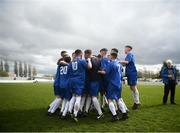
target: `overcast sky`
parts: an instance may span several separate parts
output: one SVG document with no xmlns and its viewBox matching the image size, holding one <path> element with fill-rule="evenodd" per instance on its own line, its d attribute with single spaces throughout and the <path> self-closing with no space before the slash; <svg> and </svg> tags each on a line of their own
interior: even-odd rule
<svg viewBox="0 0 180 133">
<path fill-rule="evenodd" d="M 34 64 L 40 72 L 53 72 L 56 66 L 56 62 L 59 57 L 60 51 L 65 49 L 71 52 L 77 48 L 84 49 L 88 48 L 92 49 L 94 53 L 98 53 L 99 49 L 103 47 L 109 48 L 116 47 L 120 50 L 120 58 L 123 59 L 125 55 L 124 56 L 123 48 L 125 44 L 129 44 L 133 46 L 137 64 L 160 64 L 165 59 L 171 58 L 176 63 L 180 63 L 180 0 L 0 0 L 0 58 L 11 60 L 19 60 Z"/>
</svg>

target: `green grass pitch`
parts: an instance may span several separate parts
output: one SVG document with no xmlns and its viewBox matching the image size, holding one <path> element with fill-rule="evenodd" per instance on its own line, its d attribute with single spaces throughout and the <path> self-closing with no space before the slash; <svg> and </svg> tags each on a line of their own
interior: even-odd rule
<svg viewBox="0 0 180 133">
<path fill-rule="evenodd" d="M 105 113 L 105 117 L 98 121 L 95 118 L 95 113 L 90 114 L 89 118 L 81 118 L 78 123 L 74 123 L 71 119 L 65 120 L 60 120 L 58 116 L 51 116 L 53 117 L 46 116 L 47 106 L 54 99 L 52 84 L 43 83 L 31 84 L 0 84 L 0 131 L 111 131 L 171 131 L 169 132 L 175 131 L 180 132 L 180 86 L 177 86 L 176 91 L 176 103 L 179 105 L 172 105 L 168 104 L 166 105 L 162 105 L 163 85 L 139 85 L 140 97 L 142 105 L 140 109 L 135 111 L 131 110 L 132 102 L 132 98 L 130 90 L 127 86 L 123 86 L 123 97 L 125 102 L 130 109 L 129 119 L 126 121 L 119 121 L 114 123 L 110 122 L 111 116 L 108 110 Z"/>
</svg>

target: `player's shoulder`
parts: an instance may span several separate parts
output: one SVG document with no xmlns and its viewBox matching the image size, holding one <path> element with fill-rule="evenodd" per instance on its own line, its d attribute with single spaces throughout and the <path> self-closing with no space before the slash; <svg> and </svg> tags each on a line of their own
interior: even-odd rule
<svg viewBox="0 0 180 133">
<path fill-rule="evenodd" d="M 126 55 L 130 56 L 134 56 L 135 55 L 131 52 L 130 52 Z"/>
</svg>

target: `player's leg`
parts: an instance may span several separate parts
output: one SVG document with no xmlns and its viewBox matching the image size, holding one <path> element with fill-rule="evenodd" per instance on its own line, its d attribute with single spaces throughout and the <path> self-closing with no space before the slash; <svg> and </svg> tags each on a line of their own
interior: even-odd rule
<svg viewBox="0 0 180 133">
<path fill-rule="evenodd" d="M 126 109 L 122 100 L 121 99 L 120 97 L 117 101 L 119 108 L 121 111 L 123 115 L 122 114 L 122 119 L 125 120 L 128 118 L 128 113 L 127 115 Z"/>
<path fill-rule="evenodd" d="M 86 97 L 85 93 L 81 98 L 80 107 L 80 112 L 82 113 L 83 112 L 83 108 L 85 103 Z"/>
<path fill-rule="evenodd" d="M 93 104 L 98 113 L 97 119 L 99 119 L 103 117 L 103 114 L 98 100 L 97 97 L 93 96 L 92 99 Z"/>
<path fill-rule="evenodd" d="M 118 121 L 119 119 L 118 115 L 117 114 L 115 106 L 113 102 L 113 100 L 109 99 L 108 98 L 108 102 L 109 108 L 112 114 L 112 123 L 114 121 Z"/>
<path fill-rule="evenodd" d="M 50 113 L 54 114 L 52 113 L 55 113 L 56 109 L 60 106 L 62 100 L 61 97 L 57 97 L 57 99 L 55 103 L 55 104 L 50 112 Z"/>
<path fill-rule="evenodd" d="M 89 109 L 91 104 L 91 97 L 89 95 L 86 100 L 85 113 L 88 114 L 89 113 Z"/>
<path fill-rule="evenodd" d="M 77 123 L 78 122 L 77 118 L 78 112 L 80 108 L 81 96 L 80 95 L 76 95 L 75 99 L 74 110 L 74 119 Z"/>
<path fill-rule="evenodd" d="M 51 103 L 49 108 L 48 111 L 49 116 L 50 115 L 53 109 L 54 108 L 58 105 L 55 105 L 58 103 L 59 99 L 58 99 L 60 96 L 60 89 L 58 85 L 56 84 L 54 84 L 54 95 L 56 96 L 55 100 Z"/>
<path fill-rule="evenodd" d="M 55 99 L 51 104 L 48 110 L 49 114 L 50 113 L 53 107 L 54 107 L 57 100 L 57 96 Z"/>
<path fill-rule="evenodd" d="M 62 102 L 61 109 L 59 115 L 62 115 L 63 111 L 64 111 L 67 100 L 65 99 L 63 99 Z"/>
<path fill-rule="evenodd" d="M 106 92 L 106 96 L 108 100 L 108 102 L 109 108 L 112 114 L 112 122 L 115 121 L 119 120 L 119 118 L 117 114 L 115 105 L 114 104 L 113 100 L 116 100 L 117 98 L 117 91 L 116 87 L 115 87 L 111 84 L 109 84 Z"/>
<path fill-rule="evenodd" d="M 129 112 L 129 110 L 126 105 L 122 97 L 121 99 L 122 103 L 123 103 L 127 113 Z"/>
<path fill-rule="evenodd" d="M 56 98 L 50 103 L 49 107 L 49 109 L 52 105 L 53 107 L 56 100 Z"/>
<path fill-rule="evenodd" d="M 116 101 L 117 100 L 113 100 L 114 106 L 115 104 L 116 111 L 118 111 L 118 107 Z"/>
<path fill-rule="evenodd" d="M 62 119 L 66 118 L 66 115 L 68 111 L 70 101 L 67 100 L 66 105 L 65 103 L 65 108 L 64 109 L 61 117 Z"/>
<path fill-rule="evenodd" d="M 89 93 L 92 98 L 92 101 L 94 106 L 98 113 L 97 119 L 99 119 L 103 117 L 104 116 L 102 112 L 100 104 L 97 98 L 99 92 L 100 86 L 99 82 L 97 81 L 91 81 L 90 84 L 90 88 Z"/>
<path fill-rule="evenodd" d="M 134 101 L 133 109 L 138 109 L 140 105 L 139 94 L 139 92 L 137 88 L 137 85 L 133 85 L 129 87 L 131 88 Z"/>
<path fill-rule="evenodd" d="M 71 115 L 72 113 L 72 112 L 75 102 L 76 98 L 75 95 L 73 95 L 69 103 L 69 107 L 68 110 Z"/>
</svg>

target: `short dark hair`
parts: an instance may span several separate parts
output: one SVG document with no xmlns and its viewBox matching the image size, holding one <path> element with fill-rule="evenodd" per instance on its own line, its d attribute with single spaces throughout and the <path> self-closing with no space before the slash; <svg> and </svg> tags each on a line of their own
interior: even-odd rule
<svg viewBox="0 0 180 133">
<path fill-rule="evenodd" d="M 133 47 L 129 45 L 124 46 L 127 48 L 133 49 Z"/>
<path fill-rule="evenodd" d="M 67 51 L 63 51 L 65 50 L 61 51 L 61 56 L 63 56 L 66 52 L 67 54 Z"/>
<path fill-rule="evenodd" d="M 92 50 L 88 49 L 87 49 L 83 52 L 86 54 L 92 54 Z"/>
<path fill-rule="evenodd" d="M 118 53 L 119 52 L 117 48 L 113 48 L 112 47 L 111 52 L 115 52 Z"/>
<path fill-rule="evenodd" d="M 99 58 L 103 57 L 99 54 L 95 57 Z"/>
<path fill-rule="evenodd" d="M 99 51 L 101 52 L 103 51 L 107 52 L 109 50 L 107 48 L 103 48 Z"/>
<path fill-rule="evenodd" d="M 82 52 L 80 49 L 76 49 L 78 50 L 74 50 L 76 51 L 74 52 L 76 56 L 78 56 L 83 53 Z"/>
<path fill-rule="evenodd" d="M 69 56 L 65 56 L 64 59 L 65 62 L 70 63 L 71 61 L 71 57 Z"/>
<path fill-rule="evenodd" d="M 118 54 L 115 52 L 111 52 L 113 53 L 109 54 L 115 58 L 117 58 Z"/>
</svg>

